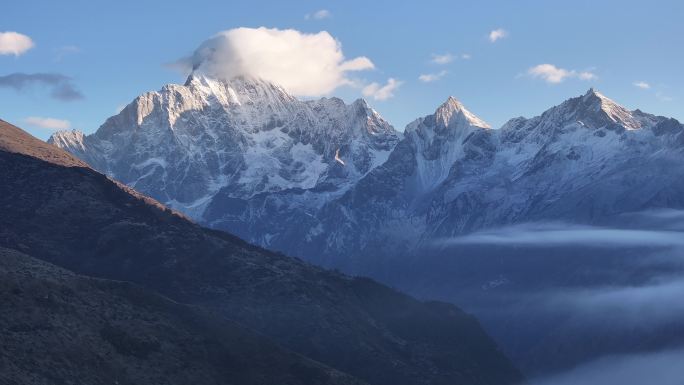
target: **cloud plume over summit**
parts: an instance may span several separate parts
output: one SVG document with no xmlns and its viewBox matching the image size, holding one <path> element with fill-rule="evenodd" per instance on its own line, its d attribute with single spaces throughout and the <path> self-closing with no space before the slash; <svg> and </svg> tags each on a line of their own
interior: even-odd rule
<svg viewBox="0 0 684 385">
<path fill-rule="evenodd" d="M 348 76 L 350 72 L 373 69 L 374 65 L 368 57 L 361 56 L 349 60 L 345 59 L 340 42 L 327 32 L 305 33 L 291 29 L 285 30 L 262 28 L 237 28 L 221 32 L 201 44 L 190 57 L 184 58 L 177 62 L 181 69 L 187 72 L 193 71 L 221 79 L 228 79 L 238 76 L 252 76 L 276 83 L 298 96 L 317 96 L 329 94 L 337 88 L 344 85 L 352 85 L 352 81 Z"/>
</svg>

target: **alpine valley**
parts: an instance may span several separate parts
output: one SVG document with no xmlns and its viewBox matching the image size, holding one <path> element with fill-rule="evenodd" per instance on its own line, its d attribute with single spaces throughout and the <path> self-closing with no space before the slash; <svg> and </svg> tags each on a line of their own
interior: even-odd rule
<svg viewBox="0 0 684 385">
<path fill-rule="evenodd" d="M 549 298 L 532 297 L 534 293 L 649 285 L 647 271 L 656 271 L 673 262 L 663 257 L 671 248 L 671 243 L 618 245 L 575 245 L 558 235 L 580 236 L 584 230 L 669 233 L 682 230 L 671 226 L 684 206 L 684 126 L 675 120 L 623 107 L 594 89 L 567 100 L 532 118 L 517 117 L 494 129 L 451 96 L 431 115 L 419 118 L 399 133 L 362 99 L 348 105 L 336 98 L 300 101 L 280 87 L 257 78 L 241 77 L 222 81 L 192 73 L 184 85 L 167 85 L 157 92 L 144 93 L 89 136 L 73 130 L 54 133 L 49 142 L 73 154 L 97 170 L 153 198 L 204 226 L 232 233 L 249 242 L 348 273 L 368 275 L 423 298 L 434 298 L 457 303 L 475 314 L 519 367 L 532 375 L 565 369 L 606 354 L 620 354 L 665 347 L 684 332 L 677 322 L 640 327 L 624 324 L 599 330 L 590 321 L 569 317 L 569 303 L 549 308 Z M 557 241 L 539 245 L 539 236 Z M 601 319 L 603 327 L 615 320 Z"/>
</svg>

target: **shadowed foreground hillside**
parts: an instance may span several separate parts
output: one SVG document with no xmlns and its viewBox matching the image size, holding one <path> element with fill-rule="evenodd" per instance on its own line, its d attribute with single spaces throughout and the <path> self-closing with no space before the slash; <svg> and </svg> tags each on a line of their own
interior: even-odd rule
<svg viewBox="0 0 684 385">
<path fill-rule="evenodd" d="M 0 248 L 0 325 L 4 326 L 0 339 L 0 384 L 113 384 L 236 384 L 362 384 L 362 382 L 281 348 L 265 338 L 202 310 L 178 304 L 129 283 L 83 277 L 14 251 Z"/>
<path fill-rule="evenodd" d="M 73 159 L 61 150 L 52 148 L 7 123 L 0 123 L 0 221 L 0 246 L 10 248 L 79 273 L 103 278 L 131 281 L 183 303 L 203 306 L 230 320 L 260 332 L 291 350 L 373 384 L 401 385 L 406 384 L 483 384 L 500 385 L 517 383 L 522 377 L 484 332 L 476 320 L 452 305 L 419 301 L 368 279 L 350 277 L 320 269 L 298 260 L 252 246 L 229 234 L 204 229 L 148 198 L 142 196 L 81 164 L 71 164 L 53 159 Z"/>
</svg>

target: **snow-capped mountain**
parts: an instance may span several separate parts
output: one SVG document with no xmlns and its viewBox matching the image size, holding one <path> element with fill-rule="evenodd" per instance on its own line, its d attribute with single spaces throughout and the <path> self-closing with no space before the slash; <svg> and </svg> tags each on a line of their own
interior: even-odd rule
<svg viewBox="0 0 684 385">
<path fill-rule="evenodd" d="M 57 132 L 49 141 L 69 151 L 85 160 L 95 168 L 201 221 L 206 217 L 218 223 L 235 220 L 232 214 L 221 212 L 206 212 L 207 207 L 222 208 L 237 201 L 248 202 L 258 196 L 294 191 L 311 191 L 308 197 L 296 203 L 310 209 L 342 193 L 375 166 L 384 162 L 401 135 L 361 99 L 347 106 L 341 99 L 328 98 L 312 101 L 299 101 L 278 86 L 259 79 L 240 77 L 227 81 L 216 80 L 200 75 L 191 75 L 184 85 L 167 85 L 157 92 L 149 92 L 137 98 L 117 115 L 110 118 L 92 135 L 86 136 L 77 131 Z M 218 195 L 223 202 L 214 202 Z"/>
<path fill-rule="evenodd" d="M 337 98 L 300 102 L 278 87 L 259 80 L 238 78 L 226 83 L 192 75 L 184 86 L 172 85 L 138 98 L 118 115 L 109 119 L 95 134 L 84 137 L 78 133 L 57 133 L 51 141 L 89 162 L 93 166 L 215 228 L 231 231 L 250 241 L 328 265 L 351 267 L 403 253 L 440 239 L 484 228 L 534 220 L 562 220 L 593 223 L 614 214 L 652 207 L 684 207 L 684 127 L 675 120 L 626 109 L 593 89 L 529 119 L 515 118 L 495 130 L 451 97 L 432 114 L 409 123 L 402 137 L 361 99 L 348 106 Z"/>
<path fill-rule="evenodd" d="M 684 127 L 675 120 L 626 109 L 591 88 L 585 95 L 570 99 L 537 117 L 512 119 L 500 129 L 492 129 L 451 98 L 432 115 L 419 119 L 407 127 L 405 136 L 397 145 L 385 164 L 373 170 L 342 196 L 321 209 L 322 225 L 318 230 L 321 235 L 307 251 L 312 255 L 317 248 L 325 258 L 320 262 L 363 271 L 369 262 L 364 256 L 397 256 L 442 239 L 480 229 L 536 220 L 561 220 L 585 223 L 595 223 L 616 214 L 656 207 L 684 207 Z"/>
<path fill-rule="evenodd" d="M 450 178 L 454 164 L 465 157 L 472 158 L 479 150 L 478 146 L 487 141 L 493 131 L 490 126 L 467 109 L 456 98 L 451 97 L 431 115 L 417 119 L 406 127 L 404 137 L 397 145 L 385 163 L 370 172 L 341 197 L 325 205 L 318 216 L 320 223 L 316 229 L 316 234 L 309 233 L 305 236 L 312 239 L 304 253 L 315 255 L 316 250 L 321 250 L 317 262 L 327 265 L 340 265 L 344 266 L 369 263 L 367 259 L 360 261 L 346 261 L 362 254 L 376 256 L 400 254 L 411 249 L 428 230 L 424 219 L 416 216 L 429 208 L 430 199 L 444 182 Z"/>
<path fill-rule="evenodd" d="M 418 119 L 407 126 L 406 131 L 406 139 L 415 148 L 416 158 L 416 173 L 415 186 L 418 191 L 427 191 L 433 188 L 446 179 L 453 163 L 462 156 L 464 147 L 460 145 L 469 135 L 476 131 L 490 129 L 489 125 L 470 112 L 458 101 L 450 96 L 447 101 L 437 109 L 433 115 Z"/>
</svg>

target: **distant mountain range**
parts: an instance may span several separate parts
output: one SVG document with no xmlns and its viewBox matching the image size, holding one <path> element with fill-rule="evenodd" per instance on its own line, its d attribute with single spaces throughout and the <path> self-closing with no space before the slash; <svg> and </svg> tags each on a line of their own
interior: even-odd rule
<svg viewBox="0 0 684 385">
<path fill-rule="evenodd" d="M 94 170 L 73 155 L 38 140 L 6 122 L 0 121 L 0 244 L 3 299 L 0 376 L 28 379 L 36 383 L 58 383 L 92 378 L 92 383 L 144 383 L 151 379 L 162 383 L 284 384 L 516 384 L 523 378 L 472 317 L 448 303 L 419 301 L 366 278 L 356 278 L 317 268 L 302 261 L 256 247 L 228 233 L 202 228 L 179 213 Z M 64 269 L 94 278 L 80 277 Z"/>
<path fill-rule="evenodd" d="M 493 129 L 452 96 L 432 114 L 410 123 L 403 133 L 397 132 L 361 99 L 348 106 L 337 98 L 300 102 L 281 88 L 258 79 L 238 78 L 228 82 L 192 75 L 184 86 L 170 85 L 157 92 L 143 94 L 93 134 L 88 136 L 76 131 L 57 132 L 48 140 L 105 173 L 210 227 L 226 230 L 254 243 L 329 266 L 364 272 L 368 254 L 383 257 L 412 253 L 436 240 L 494 226 L 544 219 L 594 222 L 618 213 L 656 207 L 684 207 L 684 173 L 677 165 L 682 159 L 684 128 L 678 121 L 624 108 L 593 89 L 552 108 L 535 118 L 513 118 L 499 129 Z"/>
<path fill-rule="evenodd" d="M 533 221 L 563 221 L 588 224 L 597 223 L 616 214 L 654 208 L 684 208 L 684 169 L 679 166 L 684 160 L 684 126 L 675 120 L 625 109 L 591 88 L 585 95 L 570 99 L 536 117 L 512 119 L 499 129 L 491 129 L 452 98 L 440 106 L 434 114 L 411 123 L 386 162 L 369 173 L 343 196 L 327 204 L 318 216 L 323 230 L 316 240 L 331 264 L 363 269 L 363 261 L 344 261 L 347 256 L 413 254 L 444 239 L 460 236 L 477 230 Z"/>
<path fill-rule="evenodd" d="M 88 137 L 76 131 L 58 132 L 49 140 L 100 170 L 182 212 L 203 225 L 230 232 L 250 242 L 353 274 L 369 275 L 421 297 L 452 301 L 475 313 L 522 368 L 534 373 L 566 368 L 601 355 L 665 346 L 679 330 L 675 325 L 665 332 L 649 328 L 636 332 L 618 328 L 604 330 L 600 336 L 584 321 L 568 321 L 566 315 L 540 315 L 544 308 L 507 308 L 511 286 L 521 295 L 568 286 L 582 288 L 616 284 L 644 284 L 637 278 L 647 274 L 636 256 L 652 255 L 637 244 L 634 249 L 599 250 L 583 245 L 526 248 L 464 244 L 462 238 L 507 227 L 621 226 L 632 213 L 663 209 L 684 209 L 684 126 L 676 120 L 625 108 L 594 89 L 565 101 L 532 118 L 517 117 L 494 129 L 451 96 L 433 114 L 417 119 L 398 133 L 362 100 L 346 105 L 337 98 L 303 102 L 288 95 L 283 89 L 257 79 L 239 78 L 222 82 L 193 74 L 183 86 L 171 85 L 156 93 L 144 94 Z M 576 338 L 585 348 L 572 347 L 572 338 Z M 560 256 L 553 265 L 545 258 L 550 255 Z M 620 254 L 632 256 L 629 262 L 619 259 Z"/>
</svg>

